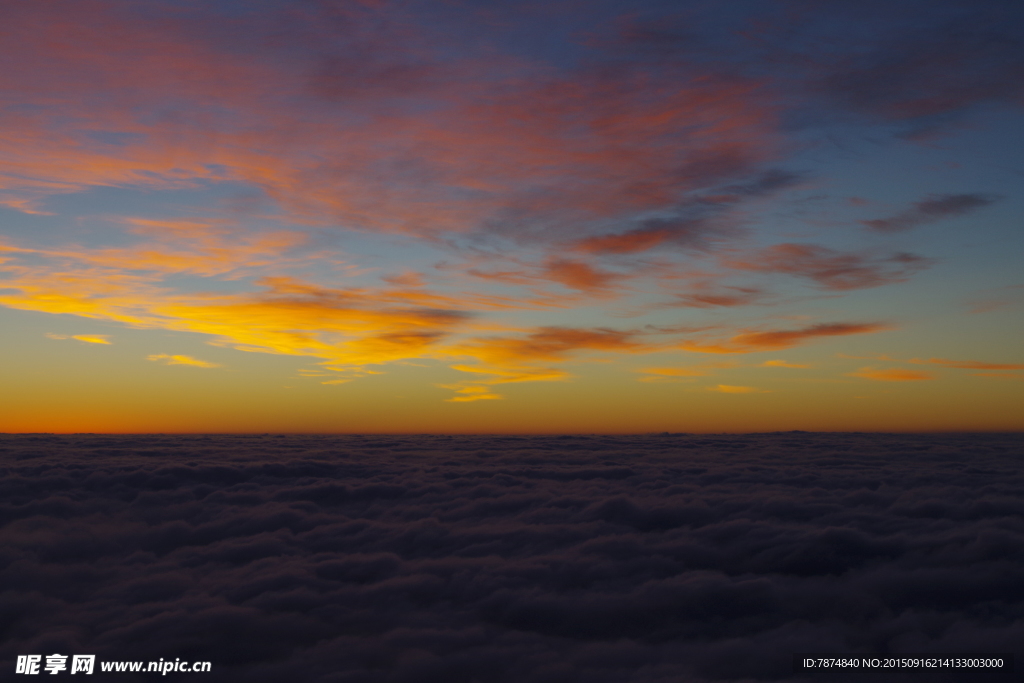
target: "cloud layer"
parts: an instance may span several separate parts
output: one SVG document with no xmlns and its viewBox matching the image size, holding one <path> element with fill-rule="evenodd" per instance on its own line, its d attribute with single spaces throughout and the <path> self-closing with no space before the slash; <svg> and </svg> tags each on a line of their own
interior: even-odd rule
<svg viewBox="0 0 1024 683">
<path fill-rule="evenodd" d="M 1023 483 L 1015 458 L 1022 445 L 1020 436 L 777 433 L 764 435 L 492 437 L 74 436 L 0 436 L 3 459 L 0 604 L 7 624 L 0 657 L 8 668 L 17 654 L 97 654 L 101 660 L 209 659 L 217 681 L 404 682 L 448 681 L 645 683 L 790 680 L 793 652 L 1023 652 Z"/>
</svg>

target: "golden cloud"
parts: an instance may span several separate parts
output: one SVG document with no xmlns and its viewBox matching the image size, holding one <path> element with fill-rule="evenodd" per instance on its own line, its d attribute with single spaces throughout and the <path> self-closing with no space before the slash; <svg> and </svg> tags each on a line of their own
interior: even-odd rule
<svg viewBox="0 0 1024 683">
<path fill-rule="evenodd" d="M 109 335 L 70 335 L 50 333 L 46 333 L 45 336 L 51 339 L 59 340 L 72 339 L 88 343 L 101 344 L 110 345 Z"/>
<path fill-rule="evenodd" d="M 719 384 L 719 385 L 712 387 L 706 387 L 707 390 L 722 393 L 736 394 L 757 393 L 771 393 L 767 390 L 763 390 L 754 387 L 726 385 Z"/>
<path fill-rule="evenodd" d="M 146 357 L 148 361 L 161 361 L 168 365 L 183 365 L 204 368 L 212 368 L 221 367 L 220 364 L 208 362 L 193 358 L 186 355 L 153 354 Z"/>
<path fill-rule="evenodd" d="M 820 337 L 871 332 L 886 328 L 882 325 L 832 323 L 793 330 L 745 331 L 717 344 L 693 341 L 664 340 L 662 336 L 688 333 L 684 328 L 625 330 L 555 326 L 522 329 L 478 321 L 481 311 L 516 306 L 515 299 L 501 300 L 475 292 L 442 294 L 432 290 L 421 276 L 411 273 L 389 278 L 386 286 L 328 287 L 278 273 L 257 278 L 258 292 L 178 292 L 164 285 L 170 275 L 185 273 L 222 280 L 314 262 L 320 255 L 296 252 L 272 266 L 264 262 L 271 252 L 301 247 L 303 240 L 293 235 L 255 235 L 235 241 L 214 221 L 158 221 L 131 219 L 131 230 L 147 238 L 159 233 L 159 241 L 124 249 L 88 249 L 81 247 L 40 250 L 5 247 L 15 263 L 2 266 L 11 275 L 0 295 L 0 303 L 10 307 L 114 321 L 136 328 L 163 329 L 209 335 L 211 344 L 243 351 L 319 358 L 324 370 L 342 372 L 343 376 L 319 381 L 341 383 L 373 372 L 366 367 L 425 358 L 446 363 L 458 371 L 475 374 L 480 378 L 459 384 L 459 389 L 522 382 L 565 380 L 569 373 L 551 364 L 605 354 L 634 354 L 683 348 L 715 353 L 742 353 L 787 347 Z M 705 375 L 714 364 L 690 369 L 654 369 L 643 382 Z M 603 276 L 565 264 L 581 286 L 601 287 Z M 460 392 L 460 396 L 494 394 L 492 390 Z"/>
<path fill-rule="evenodd" d="M 107 335 L 73 335 L 72 338 L 79 341 L 97 344 L 111 344 Z"/>
<path fill-rule="evenodd" d="M 452 384 L 454 385 L 436 385 L 439 387 L 454 390 L 458 395 L 445 400 L 448 402 L 471 402 L 479 400 L 496 400 L 504 398 L 500 394 L 494 393 L 486 386 L 480 385 Z"/>
</svg>

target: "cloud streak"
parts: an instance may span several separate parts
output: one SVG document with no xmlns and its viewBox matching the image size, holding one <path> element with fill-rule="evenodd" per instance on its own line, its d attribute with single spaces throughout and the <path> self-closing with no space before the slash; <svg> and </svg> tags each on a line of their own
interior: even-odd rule
<svg viewBox="0 0 1024 683">
<path fill-rule="evenodd" d="M 991 363 L 976 361 L 958 361 L 940 358 L 921 359 L 915 358 L 909 361 L 909 363 L 938 365 L 944 367 L 963 369 L 996 370 L 1017 370 L 1024 369 L 1024 364 Z"/>
<path fill-rule="evenodd" d="M 878 368 L 870 366 L 866 366 L 853 373 L 847 373 L 848 376 L 879 381 L 895 382 L 914 381 L 932 380 L 936 377 L 932 373 L 899 368 Z"/>
<path fill-rule="evenodd" d="M 639 370 L 644 376 L 639 378 L 639 381 L 648 382 L 663 382 L 680 381 L 680 378 L 687 378 L 705 376 L 712 373 L 709 368 L 698 367 L 694 368 L 680 367 L 653 367 Z"/>
<path fill-rule="evenodd" d="M 720 384 L 712 387 L 707 387 L 707 390 L 720 393 L 733 394 L 764 393 L 770 393 L 770 392 L 753 387 L 746 386 L 728 385 Z"/>
<path fill-rule="evenodd" d="M 109 335 L 67 335 L 52 333 L 46 333 L 46 337 L 57 340 L 72 339 L 87 343 L 106 345 L 113 343 L 109 341 Z"/>
<path fill-rule="evenodd" d="M 891 329 L 891 326 L 880 323 L 834 323 L 830 324 L 820 324 L 793 330 L 750 331 L 736 335 L 722 343 L 711 343 L 688 341 L 681 344 L 680 348 L 688 351 L 723 354 L 748 353 L 789 348 L 814 339 L 848 335 L 873 333 Z"/>
<path fill-rule="evenodd" d="M 146 357 L 148 361 L 161 362 L 167 365 L 180 365 L 203 368 L 212 368 L 221 367 L 220 364 L 204 361 L 185 355 L 153 354 Z"/>
<path fill-rule="evenodd" d="M 723 257 L 723 263 L 728 267 L 744 271 L 786 274 L 809 280 L 822 289 L 836 291 L 846 291 L 876 287 L 905 281 L 916 272 L 931 265 L 931 260 L 914 254 L 901 252 L 883 256 L 843 252 L 819 245 L 807 244 L 782 243 L 747 256 Z"/>
<path fill-rule="evenodd" d="M 891 233 L 907 231 L 915 227 L 948 218 L 962 215 L 995 203 L 1000 197 L 975 193 L 955 194 L 932 195 L 925 199 L 914 204 L 912 208 L 887 218 L 861 221 L 870 230 L 881 233 Z"/>
<path fill-rule="evenodd" d="M 811 365 L 794 363 L 782 360 L 770 360 L 762 362 L 761 366 L 766 367 L 775 367 L 799 369 L 806 369 L 812 367 Z"/>
</svg>

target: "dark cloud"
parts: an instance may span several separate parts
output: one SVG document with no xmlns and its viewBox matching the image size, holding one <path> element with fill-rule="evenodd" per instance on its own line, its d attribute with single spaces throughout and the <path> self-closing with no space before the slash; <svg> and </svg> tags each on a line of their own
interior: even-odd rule
<svg viewBox="0 0 1024 683">
<path fill-rule="evenodd" d="M 724 188 L 725 193 L 741 197 L 754 197 L 767 195 L 797 185 L 805 178 L 802 174 L 778 169 L 772 169 L 757 176 L 745 183 L 733 185 Z"/>
<path fill-rule="evenodd" d="M 97 654 L 100 660 L 210 660 L 215 681 L 410 682 L 640 682 L 801 680 L 790 669 L 793 652 L 1024 652 L 1024 482 L 1015 461 L 1024 443 L 1019 435 L 906 435 L 777 433 L 755 435 L 549 436 L 0 436 L 2 664 L 9 668 L 18 654 Z M 906 680 L 880 673 L 872 681 Z M 939 674 L 931 680 L 971 680 Z"/>
<path fill-rule="evenodd" d="M 765 299 L 766 294 L 762 289 L 747 287 L 724 286 L 716 289 L 705 287 L 697 288 L 694 292 L 676 295 L 675 305 L 686 307 L 701 308 L 707 308 L 751 305 L 761 302 Z"/>
<path fill-rule="evenodd" d="M 932 260 L 915 254 L 899 252 L 883 256 L 865 253 L 845 252 L 814 244 L 781 243 L 749 255 L 722 258 L 723 265 L 739 270 L 769 273 L 783 273 L 808 279 L 823 289 L 841 291 L 870 288 L 907 280 L 912 274 L 931 265 Z"/>
<path fill-rule="evenodd" d="M 973 3 L 946 2 L 938 4 L 929 20 L 900 25 L 900 14 L 913 10 L 916 3 L 896 3 L 874 19 L 879 29 L 877 37 L 866 37 L 866 50 L 849 50 L 829 61 L 831 70 L 817 82 L 822 92 L 834 102 L 848 109 L 897 121 L 915 120 L 928 124 L 981 103 L 992 102 L 1021 104 L 1024 69 L 1024 37 L 1020 32 L 1021 9 L 1012 3 L 990 2 Z"/>
<path fill-rule="evenodd" d="M 748 2 L 733 2 L 728 13 L 713 5 L 687 7 L 670 14 L 640 10 L 621 23 L 617 39 L 607 49 L 618 50 L 619 58 L 649 63 L 654 68 L 676 67 L 703 70 L 723 76 L 755 78 L 784 102 L 786 127 L 803 128 L 839 119 L 896 125 L 899 137 L 916 137 L 932 134 L 981 104 L 1020 105 L 1024 99 L 1024 16 L 1019 3 L 990 0 L 970 3 L 963 0 L 868 0 L 856 3 L 819 3 L 791 0 L 767 5 Z"/>
<path fill-rule="evenodd" d="M 944 218 L 961 215 L 994 203 L 1000 197 L 973 193 L 966 194 L 947 194 L 931 195 L 926 199 L 915 203 L 912 208 L 888 218 L 861 221 L 863 224 L 873 231 L 887 233 L 904 231 L 920 225 L 940 220 Z"/>
<path fill-rule="evenodd" d="M 680 218 L 660 218 L 641 221 L 641 227 L 620 233 L 591 237 L 580 241 L 574 246 L 581 251 L 599 254 L 631 254 L 648 250 L 668 242 L 686 246 L 699 246 L 703 244 L 706 236 L 714 231 L 704 219 Z"/>
<path fill-rule="evenodd" d="M 706 249 L 712 245 L 733 238 L 737 232 L 736 220 L 728 215 L 742 200 L 768 195 L 791 187 L 804 180 L 804 175 L 777 169 L 755 174 L 748 168 L 750 175 L 746 181 L 714 189 L 672 207 L 666 207 L 665 215 L 637 221 L 637 227 L 623 232 L 588 237 L 577 242 L 574 246 L 579 251 L 600 254 L 630 254 L 649 250 L 662 245 L 668 245 L 693 249 Z"/>
</svg>

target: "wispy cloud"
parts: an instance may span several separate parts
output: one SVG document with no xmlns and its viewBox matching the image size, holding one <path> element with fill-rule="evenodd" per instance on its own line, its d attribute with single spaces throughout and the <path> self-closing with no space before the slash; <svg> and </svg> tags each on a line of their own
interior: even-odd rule
<svg viewBox="0 0 1024 683">
<path fill-rule="evenodd" d="M 896 253 L 882 256 L 864 253 L 844 252 L 818 245 L 806 244 L 782 243 L 749 255 L 723 256 L 722 261 L 727 267 L 739 270 L 786 274 L 807 279 L 826 290 L 845 291 L 871 288 L 904 281 L 917 271 L 927 267 L 933 262 L 929 259 L 909 253 Z"/>
<path fill-rule="evenodd" d="M 659 368 L 654 367 L 652 368 L 645 368 L 638 371 L 643 374 L 637 381 L 651 383 L 671 383 L 685 381 L 690 381 L 688 378 L 710 375 L 712 371 L 706 368 L 664 367 Z"/>
<path fill-rule="evenodd" d="M 146 357 L 150 361 L 162 362 L 168 365 L 181 365 L 205 368 L 212 368 L 221 367 L 220 364 L 199 360 L 186 355 L 153 354 Z"/>
<path fill-rule="evenodd" d="M 980 293 L 965 302 L 968 307 L 968 312 L 974 314 L 991 312 L 1021 304 L 1024 300 L 1024 285 L 1016 284 L 988 290 Z"/>
<path fill-rule="evenodd" d="M 98 344 L 111 344 L 107 335 L 73 335 L 73 339 L 84 342 Z"/>
<path fill-rule="evenodd" d="M 699 308 L 738 307 L 760 303 L 766 299 L 766 292 L 762 288 L 733 286 L 724 285 L 716 287 L 699 284 L 690 291 L 674 294 L 675 304 L 684 307 Z"/>
<path fill-rule="evenodd" d="M 684 341 L 678 348 L 688 351 L 725 354 L 744 353 L 789 348 L 817 338 L 872 333 L 890 329 L 890 325 L 879 323 L 833 323 L 820 324 L 794 330 L 751 331 L 738 334 L 723 342 Z"/>
<path fill-rule="evenodd" d="M 848 376 L 880 381 L 889 381 L 893 382 L 930 380 L 935 378 L 932 373 L 898 368 L 877 368 L 868 366 L 860 368 L 857 372 L 851 373 L 847 373 Z"/>
<path fill-rule="evenodd" d="M 637 381 L 654 383 L 665 382 L 671 382 L 692 381 L 691 378 L 713 375 L 717 370 L 737 368 L 740 364 L 730 361 L 704 363 L 694 366 L 656 367 L 642 368 L 636 371 L 643 375 Z"/>
<path fill-rule="evenodd" d="M 622 279 L 622 275 L 601 270 L 581 261 L 555 258 L 546 263 L 545 272 L 548 278 L 570 288 L 583 291 L 598 292 L 607 290 L 620 279 Z"/>
<path fill-rule="evenodd" d="M 471 402 L 481 400 L 499 400 L 503 398 L 500 394 L 495 393 L 488 388 L 488 386 L 479 384 L 453 384 L 449 385 L 436 385 L 442 388 L 450 389 L 455 391 L 457 395 L 444 400 L 448 402 Z"/>
<path fill-rule="evenodd" d="M 739 386 L 719 384 L 715 386 L 706 388 L 707 390 L 720 393 L 735 394 L 762 393 L 772 393 L 769 391 L 747 386 Z"/>
<path fill-rule="evenodd" d="M 813 367 L 807 364 L 799 364 L 781 360 L 767 360 L 760 365 L 763 367 L 775 367 L 799 369 L 805 369 Z"/>
<path fill-rule="evenodd" d="M 623 232 L 609 233 L 588 237 L 573 243 L 574 250 L 595 254 L 632 254 L 646 251 L 665 245 L 705 251 L 717 243 L 728 240 L 737 234 L 739 217 L 734 215 L 743 200 L 760 197 L 792 187 L 803 180 L 799 174 L 778 170 L 771 170 L 754 176 L 745 182 L 721 184 L 681 203 L 664 207 L 660 216 L 643 218 L 636 221 L 636 227 Z"/>
<path fill-rule="evenodd" d="M 113 342 L 109 342 L 109 335 L 68 335 L 52 333 L 46 333 L 45 336 L 51 339 L 59 340 L 70 339 L 88 343 L 109 345 Z"/>
<path fill-rule="evenodd" d="M 916 364 L 928 364 L 951 368 L 966 369 L 991 370 L 1015 370 L 1024 369 L 1024 364 L 992 363 L 976 361 L 959 361 L 940 358 L 932 358 L 926 359 L 912 358 L 908 362 Z"/>
<path fill-rule="evenodd" d="M 989 205 L 998 200 L 999 196 L 973 193 L 966 194 L 950 194 L 932 195 L 925 199 L 914 204 L 912 208 L 887 218 L 861 221 L 865 226 L 876 232 L 889 233 L 905 231 L 918 226 L 951 217 L 958 216 Z"/>
<path fill-rule="evenodd" d="M 894 358 L 886 354 L 855 355 L 845 354 L 847 353 L 838 352 L 834 354 L 836 358 L 863 360 L 876 360 L 898 362 L 902 362 L 900 359 Z"/>
</svg>

